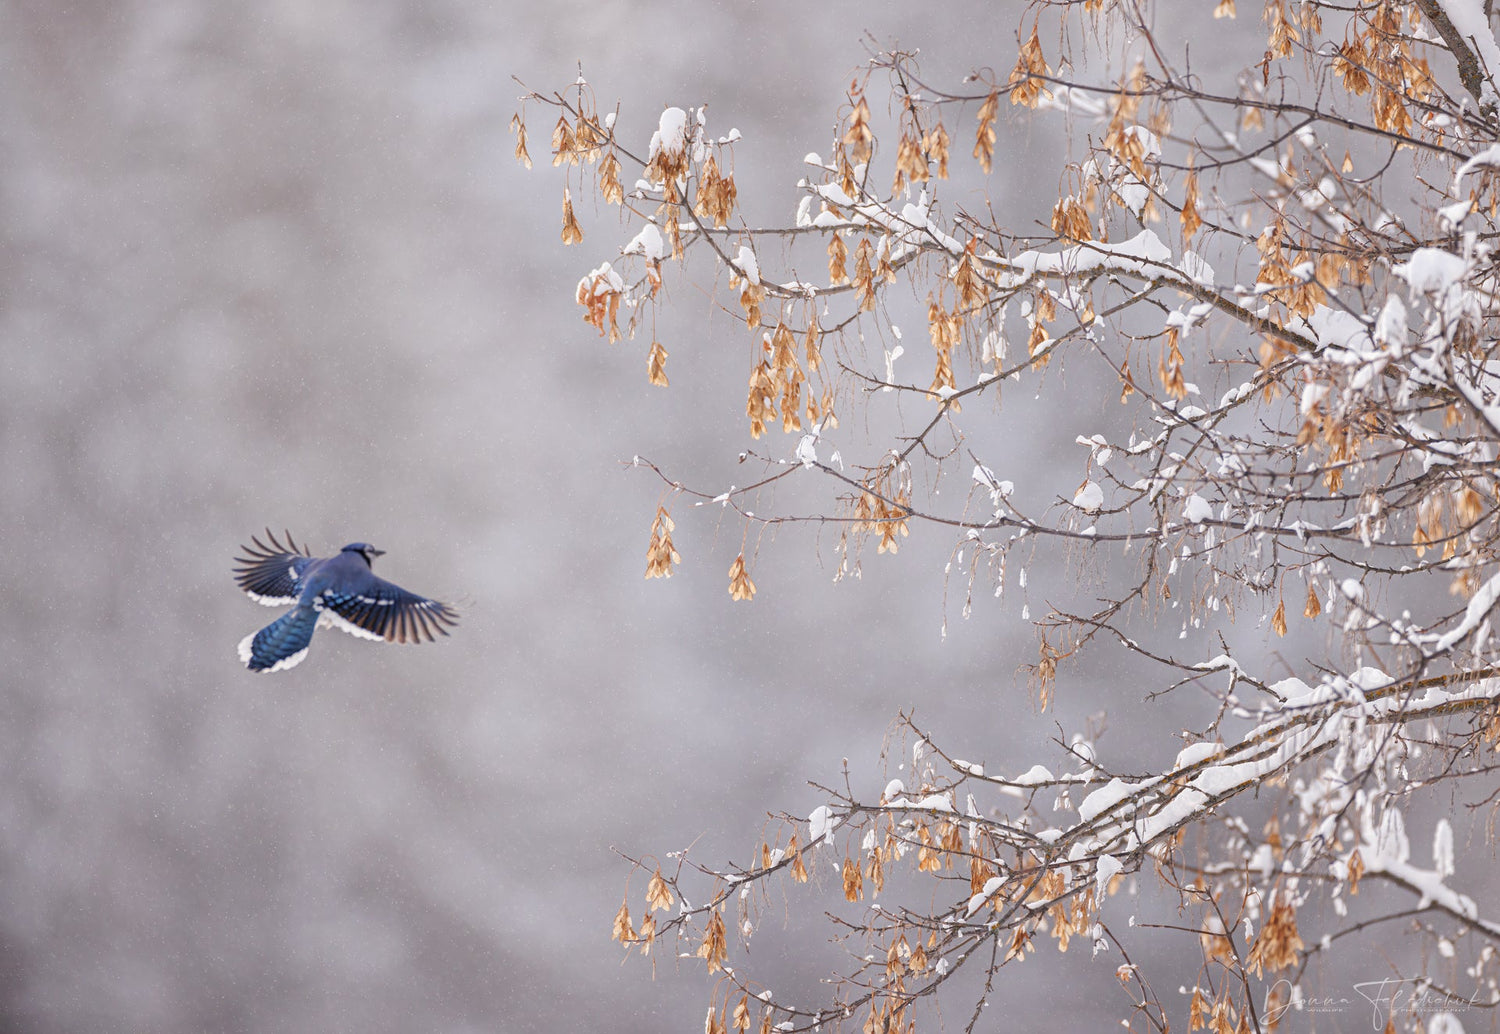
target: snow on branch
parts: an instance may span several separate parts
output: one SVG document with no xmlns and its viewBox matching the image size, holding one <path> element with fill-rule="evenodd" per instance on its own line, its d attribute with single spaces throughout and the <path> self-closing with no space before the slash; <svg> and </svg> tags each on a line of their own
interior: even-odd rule
<svg viewBox="0 0 1500 1034">
<path fill-rule="evenodd" d="M 734 601 L 778 598 L 772 579 L 751 580 L 756 541 L 822 558 L 841 581 L 909 545 L 936 546 L 945 616 L 1028 633 L 1035 648 L 1017 672 L 1038 715 L 1061 697 L 1153 720 L 1161 738 L 1113 745 L 1101 727 L 1065 732 L 1021 757 L 985 757 L 986 729 L 922 730 L 903 719 L 914 752 L 868 794 L 856 777 L 754 835 L 750 864 L 651 863 L 645 918 L 617 915 L 616 938 L 646 953 L 665 936 L 713 977 L 707 1030 L 909 1030 L 959 993 L 967 1029 L 1042 943 L 1086 942 L 1127 995 L 1127 1023 L 1165 1033 L 1179 1005 L 1152 988 L 1183 986 L 1188 1029 L 1253 1030 L 1313 995 L 1308 960 L 1336 955 L 1396 914 L 1410 918 L 1413 939 L 1474 946 L 1476 980 L 1500 959 L 1490 887 L 1454 853 L 1456 837 L 1487 852 L 1500 715 L 1493 613 L 1500 597 L 1500 155 L 1493 122 L 1500 51 L 1478 0 L 1399 0 L 1371 5 L 1220 0 L 1204 11 L 1066 0 L 1029 9 L 1015 28 L 1016 58 L 958 81 L 928 81 L 913 53 L 877 50 L 828 106 L 836 129 L 829 140 L 787 142 L 784 193 L 755 208 L 786 217 L 752 224 L 741 204 L 734 165 L 772 146 L 712 128 L 704 105 L 600 113 L 591 86 L 527 95 L 513 128 L 525 163 L 527 113 L 543 112 L 563 176 L 563 243 L 592 248 L 574 298 L 592 331 L 612 341 L 639 338 L 651 384 L 667 386 L 667 349 L 656 335 L 676 280 L 697 282 L 731 318 L 716 370 L 745 389 L 722 419 L 735 442 L 717 474 L 691 485 L 673 473 L 682 457 L 628 461 L 661 489 L 649 519 L 646 577 L 704 576 L 672 548 L 673 518 L 702 511 L 741 531 L 716 571 Z M 744 944 L 767 935 L 755 893 L 776 883 L 830 921 L 849 949 L 844 965 L 792 996 L 758 986 Z M 1197 18 L 1216 18 L 1223 68 L 1188 67 Z M 1197 945 L 1198 969 L 1178 974 L 1149 938 L 1177 934 Z M 591 191 L 619 212 L 586 238 L 571 199 Z M 1407 821 L 1433 836 L 1432 866 L 1412 857 Z M 1366 877 L 1379 877 L 1401 904 L 1357 895 Z M 1067 49 L 1083 38 L 1113 49 L 1107 62 Z M 1038 127 L 1070 143 L 1054 162 Z M 1129 670 L 1104 693 L 1090 673 Z M 933 745 L 965 737 L 958 762 Z"/>
</svg>

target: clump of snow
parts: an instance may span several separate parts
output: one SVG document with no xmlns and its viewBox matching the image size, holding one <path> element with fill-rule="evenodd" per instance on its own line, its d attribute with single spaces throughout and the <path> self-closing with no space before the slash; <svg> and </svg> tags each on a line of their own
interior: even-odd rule
<svg viewBox="0 0 1500 1034">
<path fill-rule="evenodd" d="M 664 241 L 657 226 L 647 223 L 622 250 L 622 254 L 640 254 L 650 261 L 660 261 L 665 253 Z"/>
<path fill-rule="evenodd" d="M 1012 782 L 1022 786 L 1039 785 L 1055 781 L 1055 776 L 1044 766 L 1038 764 L 1014 778 Z"/>
<path fill-rule="evenodd" d="M 1005 878 L 996 876 L 988 879 L 980 893 L 971 896 L 967 906 L 966 918 L 973 915 L 988 900 L 1001 890 L 1005 882 Z"/>
<path fill-rule="evenodd" d="M 1466 1034 L 1465 1028 L 1459 1018 L 1454 1013 L 1445 1011 L 1433 1014 L 1426 1024 L 1425 1034 Z"/>
<path fill-rule="evenodd" d="M 1275 857 L 1271 844 L 1263 843 L 1257 847 L 1247 867 L 1254 871 L 1259 871 L 1263 880 L 1270 880 L 1275 870 Z"/>
<path fill-rule="evenodd" d="M 1108 888 L 1109 883 L 1123 868 L 1123 863 L 1113 856 L 1105 853 L 1099 857 L 1096 863 L 1095 879 L 1096 885 L 1096 901 L 1101 902 Z"/>
<path fill-rule="evenodd" d="M 1483 584 L 1468 602 L 1463 620 L 1456 626 L 1441 636 L 1435 644 L 1435 649 L 1440 652 L 1449 650 L 1478 627 L 1494 606 L 1500 594 L 1500 575 L 1495 575 Z"/>
<path fill-rule="evenodd" d="M 1211 742 L 1203 742 L 1188 746 L 1178 753 L 1173 765 L 1174 770 L 1180 770 L 1199 763 L 1204 760 L 1217 754 L 1222 750 L 1222 746 Z"/>
<path fill-rule="evenodd" d="M 992 470 L 980 464 L 976 464 L 973 469 L 972 476 L 973 481 L 987 488 L 992 489 L 996 488 L 998 483 Z"/>
<path fill-rule="evenodd" d="M 1372 335 L 1376 343 L 1389 347 L 1404 345 L 1408 332 L 1406 307 L 1399 297 L 1393 294 L 1388 297 L 1377 318 Z"/>
<path fill-rule="evenodd" d="M 1445 818 L 1441 818 L 1435 828 L 1433 850 L 1434 868 L 1440 877 L 1447 877 L 1455 874 L 1453 832 L 1450 822 Z"/>
<path fill-rule="evenodd" d="M 833 814 L 832 809 L 825 805 L 820 805 L 809 815 L 809 833 L 810 843 L 816 845 L 820 839 L 830 844 L 833 842 L 833 833 L 841 820 Z"/>
<path fill-rule="evenodd" d="M 1474 210 L 1474 202 L 1468 198 L 1443 207 L 1438 210 L 1439 223 L 1446 231 L 1451 232 L 1457 230 Z"/>
<path fill-rule="evenodd" d="M 1145 126 L 1137 124 L 1125 127 L 1124 135 L 1139 142 L 1146 158 L 1159 158 L 1163 152 L 1158 136 Z"/>
<path fill-rule="evenodd" d="M 1463 178 L 1478 169 L 1500 167 L 1500 144 L 1491 144 L 1490 146 L 1472 156 L 1459 167 L 1455 174 L 1453 184 L 1453 194 L 1460 193 L 1460 183 Z"/>
<path fill-rule="evenodd" d="M 752 284 L 760 284 L 760 272 L 757 259 L 752 249 L 747 245 L 741 245 L 738 250 L 734 264 L 747 281 Z"/>
<path fill-rule="evenodd" d="M 1213 268 L 1199 255 L 1195 251 L 1188 250 L 1183 253 L 1181 264 L 1181 271 L 1192 281 L 1202 286 L 1213 288 L 1215 281 L 1215 274 Z"/>
<path fill-rule="evenodd" d="M 1391 271 L 1406 281 L 1414 294 L 1439 293 L 1461 280 L 1468 266 L 1464 259 L 1441 249 L 1424 247 L 1415 250 L 1408 261 L 1394 265 Z"/>
<path fill-rule="evenodd" d="M 618 273 L 614 271 L 609 262 L 605 262 L 581 279 L 578 286 L 578 290 L 581 294 L 586 287 L 590 287 L 593 295 L 604 295 L 624 291 L 624 282 Z"/>
<path fill-rule="evenodd" d="M 651 139 L 648 158 L 653 158 L 664 152 L 670 155 L 681 155 L 686 148 L 688 120 L 687 113 L 681 108 L 672 106 L 666 108 L 660 116 L 658 129 Z"/>
<path fill-rule="evenodd" d="M 1081 821 L 1086 823 L 1119 803 L 1140 788 L 1142 784 L 1130 782 L 1114 777 L 1104 786 L 1090 793 L 1078 806 L 1078 811 Z"/>
<path fill-rule="evenodd" d="M 809 224 L 819 228 L 839 227 L 845 225 L 847 221 L 837 216 L 829 209 L 825 207 L 819 211 L 816 217 L 812 218 Z"/>
<path fill-rule="evenodd" d="M 1116 196 L 1138 219 L 1141 215 L 1146 203 L 1151 196 L 1151 188 L 1132 173 L 1127 172 L 1119 183 L 1115 184 L 1114 191 Z"/>
<path fill-rule="evenodd" d="M 1144 230 L 1133 238 L 1119 243 L 1088 242 L 1067 248 L 1057 253 L 1027 251 L 1017 256 L 1010 264 L 1026 278 L 1041 273 L 1082 273 L 1105 267 L 1150 275 L 1175 271 L 1171 264 L 1172 252 L 1153 231 Z"/>
<path fill-rule="evenodd" d="M 1075 494 L 1073 501 L 1073 506 L 1090 513 L 1097 512 L 1103 505 L 1104 497 L 1103 490 L 1099 484 L 1090 479 L 1085 481 Z"/>
<path fill-rule="evenodd" d="M 1076 443 L 1084 446 L 1090 449 L 1092 459 L 1102 465 L 1107 464 L 1113 455 L 1113 450 L 1108 444 L 1107 440 L 1100 434 L 1095 434 L 1088 436 L 1079 435 L 1075 438 Z"/>
<path fill-rule="evenodd" d="M 819 436 L 816 429 L 811 433 L 803 434 L 795 451 L 795 458 L 801 463 L 804 468 L 811 468 L 817 465 L 818 459 L 816 451 L 816 445 Z"/>
<path fill-rule="evenodd" d="M 924 797 L 914 807 L 921 809 L 948 812 L 954 811 L 952 797 L 950 792 L 945 792 Z"/>
<path fill-rule="evenodd" d="M 1211 504 L 1200 496 L 1195 493 L 1188 496 L 1185 502 L 1183 516 L 1188 523 L 1201 524 L 1213 518 L 1213 508 Z"/>
<path fill-rule="evenodd" d="M 1408 862 L 1410 855 L 1410 843 L 1405 830 L 1403 817 L 1401 811 L 1395 808 L 1388 808 L 1383 815 L 1375 843 L 1377 850 L 1381 856 L 1402 863 Z"/>
<path fill-rule="evenodd" d="M 895 363 L 904 353 L 904 347 L 898 343 L 891 349 L 885 352 L 885 366 L 886 374 L 884 391 L 890 391 L 895 381 Z"/>
</svg>

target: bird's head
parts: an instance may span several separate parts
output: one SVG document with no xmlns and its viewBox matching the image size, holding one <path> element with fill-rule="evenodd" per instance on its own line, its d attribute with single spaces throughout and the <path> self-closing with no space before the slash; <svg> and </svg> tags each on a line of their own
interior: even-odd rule
<svg viewBox="0 0 1500 1034">
<path fill-rule="evenodd" d="M 341 552 L 358 554 L 371 566 L 374 558 L 384 554 L 384 552 L 367 543 L 359 542 L 349 544 L 343 547 Z"/>
</svg>

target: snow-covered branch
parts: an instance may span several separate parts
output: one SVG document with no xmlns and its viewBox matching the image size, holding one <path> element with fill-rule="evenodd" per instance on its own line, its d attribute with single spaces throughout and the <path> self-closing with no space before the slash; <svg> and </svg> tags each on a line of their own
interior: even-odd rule
<svg viewBox="0 0 1500 1034">
<path fill-rule="evenodd" d="M 1493 809 L 1500 703 L 1493 611 L 1500 598 L 1500 153 L 1493 116 L 1500 50 L 1478 0 L 1395 0 L 1370 6 L 1269 0 L 1247 13 L 1222 0 L 1211 10 L 1233 62 L 1189 69 L 1183 16 L 1152 2 L 1040 4 L 1018 25 L 1014 68 L 929 83 L 911 53 L 877 51 L 833 106 L 838 131 L 786 175 L 782 224 L 745 221 L 733 162 L 756 142 L 711 130 L 702 107 L 600 117 L 590 87 L 523 99 L 551 122 L 553 163 L 565 170 L 563 241 L 584 240 L 571 198 L 593 189 L 627 221 L 587 262 L 575 297 L 588 324 L 613 341 L 652 327 L 646 375 L 665 388 L 669 351 L 654 333 L 673 278 L 706 280 L 751 355 L 728 369 L 748 390 L 726 419 L 745 433 L 717 484 L 684 484 L 668 461 L 630 461 L 660 477 L 645 574 L 662 578 L 678 567 L 674 518 L 702 510 L 751 530 L 808 527 L 832 539 L 837 579 L 920 536 L 948 551 L 940 573 L 966 619 L 1032 625 L 1036 652 L 1024 666 L 1037 708 L 1090 688 L 1084 672 L 1133 665 L 1109 706 L 1165 708 L 1193 693 L 1194 728 L 1171 716 L 1178 741 L 1112 749 L 1093 731 L 1060 732 L 1051 753 L 970 764 L 937 749 L 939 738 L 981 757 L 983 730 L 906 731 L 914 753 L 880 791 L 829 790 L 811 816 L 786 816 L 756 839 L 752 865 L 651 864 L 647 908 L 637 923 L 623 906 L 615 936 L 646 952 L 667 936 L 716 977 L 706 1030 L 906 1030 L 962 982 L 972 1030 L 988 997 L 1043 940 L 1120 952 L 1132 1018 L 1165 1031 L 1169 1009 L 1152 992 L 1149 935 L 1187 932 L 1199 949 L 1199 971 L 1157 982 L 1190 989 L 1188 1030 L 1263 1030 L 1316 992 L 1302 983 L 1306 963 L 1398 916 L 1421 916 L 1423 936 L 1472 938 L 1475 980 L 1493 982 L 1497 917 L 1460 880 L 1453 853 L 1456 824 L 1488 852 L 1487 829 L 1453 801 Z M 756 892 L 778 882 L 812 898 L 820 871 L 835 902 L 824 909 L 851 952 L 814 1002 L 773 996 L 730 958 L 763 928 Z M 1075 141 L 1055 168 L 1003 138 L 1005 110 Z M 732 597 L 752 600 L 754 554 L 741 549 L 728 570 Z M 1405 815 L 1434 828 L 1433 864 L 1412 860 Z M 1358 889 L 1372 875 L 1401 901 L 1388 912 Z M 1041 208 L 1017 179 L 1059 185 Z M 1425 795 L 1440 784 L 1453 793 L 1434 822 Z M 1085 38 L 1109 53 L 1053 51 Z"/>
</svg>

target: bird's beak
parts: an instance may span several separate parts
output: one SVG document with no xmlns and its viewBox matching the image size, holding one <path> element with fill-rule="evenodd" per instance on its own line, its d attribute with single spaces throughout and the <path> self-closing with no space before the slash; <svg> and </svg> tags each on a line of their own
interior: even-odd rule
<svg viewBox="0 0 1500 1034">
<path fill-rule="evenodd" d="M 369 547 L 369 552 L 374 556 L 380 556 L 385 555 L 385 551 L 373 547 Z"/>
</svg>

